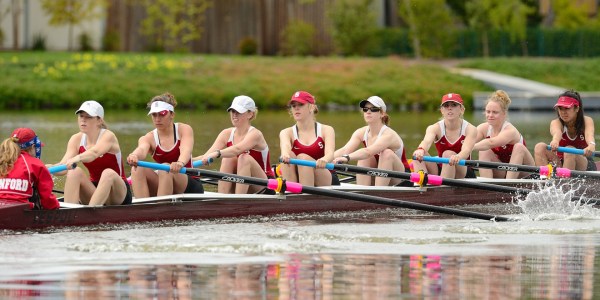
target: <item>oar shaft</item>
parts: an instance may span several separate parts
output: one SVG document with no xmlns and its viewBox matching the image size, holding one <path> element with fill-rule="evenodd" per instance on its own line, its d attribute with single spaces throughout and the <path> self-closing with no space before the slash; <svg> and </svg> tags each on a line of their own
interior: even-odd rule
<svg viewBox="0 0 600 300">
<path fill-rule="evenodd" d="M 527 194 L 533 190 L 485 183 L 465 181 L 464 180 L 444 178 L 434 175 L 427 175 L 428 177 L 433 178 L 440 184 L 477 189 L 507 193 Z M 396 178 L 410 180 L 412 179 L 411 173 L 362 167 L 344 164 L 336 164 L 328 163 L 325 168 L 364 174 L 371 176 Z M 290 159 L 290 163 L 295 164 L 312 167 L 316 167 L 316 162 L 312 161 L 296 159 Z"/>
<path fill-rule="evenodd" d="M 289 191 L 291 187 L 298 192 L 300 192 L 330 197 L 347 199 L 351 200 L 392 206 L 419 210 L 473 218 L 485 220 L 506 221 L 513 221 L 513 219 L 504 217 L 444 207 L 440 207 L 426 204 L 410 202 L 401 200 L 395 200 L 369 195 L 338 191 L 314 187 L 303 186 L 297 183 L 290 182 L 286 184 Z M 187 173 L 191 175 L 208 177 L 240 184 L 250 184 L 264 186 L 270 188 L 277 185 L 277 180 L 273 179 L 262 179 L 218 172 L 209 170 L 188 168 Z"/>
<path fill-rule="evenodd" d="M 166 164 L 161 164 L 152 162 L 142 161 L 138 161 L 137 165 L 140 167 L 150 168 L 152 169 L 164 171 L 169 172 L 170 170 L 170 166 Z M 188 171 L 186 167 L 182 167 L 179 172 L 184 174 Z M 196 165 L 194 166 L 202 166 L 202 161 L 197 161 L 193 163 Z M 209 160 L 212 162 L 212 159 Z"/>
</svg>

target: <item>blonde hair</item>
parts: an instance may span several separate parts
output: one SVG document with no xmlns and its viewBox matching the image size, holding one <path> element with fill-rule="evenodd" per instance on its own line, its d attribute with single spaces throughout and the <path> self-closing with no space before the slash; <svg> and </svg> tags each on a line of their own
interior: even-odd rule
<svg viewBox="0 0 600 300">
<path fill-rule="evenodd" d="M 249 121 L 254 121 L 252 120 L 256 119 L 258 113 L 258 109 L 257 107 L 254 111 L 250 111 L 253 113 L 251 119 L 250 117 Z"/>
<path fill-rule="evenodd" d="M 489 96 L 487 101 L 486 104 L 491 102 L 495 102 L 499 104 L 503 112 L 508 113 L 508 109 L 510 104 L 511 104 L 511 100 L 506 92 L 502 90 L 497 90 Z"/>
<path fill-rule="evenodd" d="M 18 138 L 12 137 L 4 140 L 0 146 L 0 178 L 5 178 L 14 166 L 14 164 L 18 158 L 19 153 L 20 154 L 21 150 L 18 144 Z"/>
<path fill-rule="evenodd" d="M 167 102 L 165 103 L 171 104 L 174 108 L 177 106 L 177 102 L 175 98 L 175 96 L 168 92 L 155 96 L 147 103 L 147 108 L 150 108 L 152 103 L 158 101 Z"/>
</svg>

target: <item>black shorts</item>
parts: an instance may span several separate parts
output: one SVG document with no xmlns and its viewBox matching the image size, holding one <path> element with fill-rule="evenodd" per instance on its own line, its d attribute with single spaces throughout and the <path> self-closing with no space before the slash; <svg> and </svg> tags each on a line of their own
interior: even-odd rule
<svg viewBox="0 0 600 300">
<path fill-rule="evenodd" d="M 467 166 L 467 170 L 464 178 L 477 178 L 477 176 L 474 169 L 470 166 Z M 441 173 L 442 169 L 442 165 L 440 164 L 438 164 L 438 177 Z"/>
<path fill-rule="evenodd" d="M 587 166 L 586 171 L 597 171 L 597 168 L 595 163 L 592 157 L 586 157 L 588 161 L 588 162 Z"/>
<path fill-rule="evenodd" d="M 187 174 L 188 179 L 188 183 L 184 192 L 184 194 L 195 194 L 200 193 L 200 194 L 204 193 L 204 191 L 203 186 L 201 182 L 198 178 L 188 175 Z"/>
</svg>

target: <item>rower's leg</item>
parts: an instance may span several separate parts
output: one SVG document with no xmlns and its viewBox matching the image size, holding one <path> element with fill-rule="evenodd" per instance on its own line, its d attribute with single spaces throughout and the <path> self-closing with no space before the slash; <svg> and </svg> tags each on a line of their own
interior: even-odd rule
<svg viewBox="0 0 600 300">
<path fill-rule="evenodd" d="M 94 192 L 95 188 L 91 182 L 88 175 L 79 167 L 74 169 L 67 172 L 64 190 L 64 201 L 68 203 L 83 204 L 88 204 L 91 197 Z"/>
<path fill-rule="evenodd" d="M 404 172 L 404 166 L 400 158 L 397 154 L 390 149 L 386 149 L 380 153 L 379 159 L 379 163 L 377 167 L 379 169 L 390 170 L 395 171 Z M 375 186 L 389 186 L 392 181 L 392 177 L 375 177 Z M 401 180 L 394 180 L 398 182 Z"/>
<path fill-rule="evenodd" d="M 139 167 L 131 168 L 131 176 L 132 182 L 131 186 L 133 194 L 137 198 L 144 198 L 157 195 L 158 183 L 158 176 L 156 172 L 152 169 Z"/>
<path fill-rule="evenodd" d="M 356 177 L 356 184 L 360 185 L 371 186 L 375 184 L 375 178 L 371 176 L 367 175 L 359 174 L 357 172 Z M 377 168 L 377 162 L 375 158 L 374 157 L 370 157 L 364 160 L 360 160 L 356 163 L 358 167 Z"/>
<path fill-rule="evenodd" d="M 479 151 L 479 157 L 478 155 L 479 160 L 486 161 L 498 161 L 498 160 L 495 153 L 491 150 L 487 150 L 483 151 Z M 480 177 L 489 178 L 499 178 L 501 174 L 498 174 L 498 177 L 496 177 L 494 170 L 486 168 L 479 168 L 479 173 Z M 501 177 L 504 178 L 504 176 Z"/>
<path fill-rule="evenodd" d="M 125 198 L 127 190 L 124 180 L 114 170 L 110 169 L 106 169 L 101 173 L 101 178 L 95 191 L 90 200 L 89 205 L 94 205 L 99 206 L 107 204 L 108 205 L 120 205 Z"/>
<path fill-rule="evenodd" d="M 239 172 L 238 165 L 238 160 L 237 156 L 232 158 L 222 158 L 221 163 L 220 172 L 224 173 L 235 174 Z M 218 193 L 225 193 L 230 194 L 235 192 L 235 185 L 231 182 L 219 180 L 218 183 Z"/>
<path fill-rule="evenodd" d="M 512 164 L 527 165 L 532 166 L 536 164 L 533 157 L 525 145 L 519 143 L 514 145 L 513 149 L 509 163 Z M 526 176 L 531 173 L 523 172 L 507 172 L 506 179 L 514 179 L 521 178 Z"/>
<path fill-rule="evenodd" d="M 318 169 L 312 168 L 314 167 L 302 166 L 296 166 L 297 168 L 298 177 L 299 181 L 302 185 L 311 186 L 315 186 L 315 174 Z M 314 159 L 308 155 L 306 154 L 298 154 L 298 159 L 315 161 L 314 160 Z"/>
<path fill-rule="evenodd" d="M 253 177 L 258 178 L 267 179 L 266 173 L 252 156 L 248 154 L 241 154 L 237 160 L 237 175 L 249 177 Z M 262 188 L 255 185 L 239 184 L 235 184 L 235 194 L 245 194 L 258 192 Z"/>
</svg>

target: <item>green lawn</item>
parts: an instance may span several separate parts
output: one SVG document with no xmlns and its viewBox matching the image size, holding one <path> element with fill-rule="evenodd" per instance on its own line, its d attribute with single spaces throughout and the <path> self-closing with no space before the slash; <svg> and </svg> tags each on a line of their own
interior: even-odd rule
<svg viewBox="0 0 600 300">
<path fill-rule="evenodd" d="M 314 94 L 322 108 L 331 104 L 354 105 L 360 100 L 372 95 L 379 95 L 395 109 L 418 106 L 435 110 L 442 94 L 450 92 L 461 93 L 467 101 L 472 101 L 473 91 L 492 90 L 478 81 L 450 73 L 439 63 L 428 61 L 421 62 L 396 57 L 380 58 L 360 58 L 316 57 L 298 58 L 244 56 L 123 53 L 1 52 L 0 57 L 0 66 L 3 75 L 0 81 L 0 108 L 36 109 L 45 108 L 74 108 L 84 100 L 94 99 L 111 108 L 143 108 L 153 95 L 168 91 L 174 94 L 181 106 L 205 109 L 226 108 L 235 95 L 244 94 L 253 97 L 261 108 L 281 109 L 295 90 L 306 90 Z M 463 61 L 463 66 L 478 67 L 508 73 L 580 90 L 596 90 L 599 75 L 590 70 L 599 68 L 600 60 L 487 59 Z"/>
<path fill-rule="evenodd" d="M 460 66 L 464 67 L 484 69 L 497 72 L 529 79 L 580 91 L 600 91 L 600 58 L 584 59 L 544 58 L 494 58 L 492 59 L 475 59 L 462 62 Z"/>
</svg>

